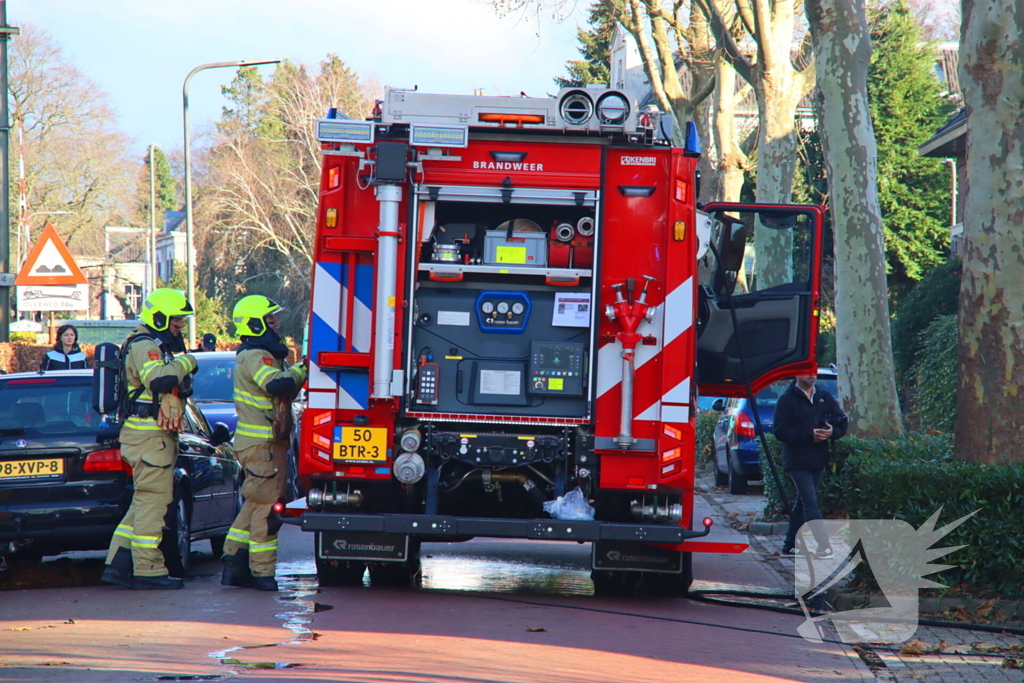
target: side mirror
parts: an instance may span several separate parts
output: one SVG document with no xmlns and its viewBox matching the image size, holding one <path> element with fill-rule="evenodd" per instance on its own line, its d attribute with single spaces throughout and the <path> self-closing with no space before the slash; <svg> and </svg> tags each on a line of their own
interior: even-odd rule
<svg viewBox="0 0 1024 683">
<path fill-rule="evenodd" d="M 233 434 L 225 423 L 221 422 L 217 422 L 214 427 L 211 437 L 211 442 L 215 447 L 233 440 Z"/>
<path fill-rule="evenodd" d="M 725 400 L 722 398 L 718 398 L 713 402 L 712 406 L 712 410 L 722 412 L 725 408 Z"/>
</svg>

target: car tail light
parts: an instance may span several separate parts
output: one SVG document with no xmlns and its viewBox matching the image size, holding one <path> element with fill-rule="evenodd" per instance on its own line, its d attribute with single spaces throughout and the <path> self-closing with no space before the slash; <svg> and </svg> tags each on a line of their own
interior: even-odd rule
<svg viewBox="0 0 1024 683">
<path fill-rule="evenodd" d="M 132 470 L 130 466 L 122 457 L 119 449 L 105 449 L 92 452 L 87 456 L 83 466 L 83 471 L 90 472 L 113 472 L 124 471 L 128 477 L 132 477 Z"/>
<path fill-rule="evenodd" d="M 735 431 L 738 436 L 753 438 L 757 436 L 755 425 L 745 413 L 740 413 L 735 417 L 736 423 Z"/>
</svg>

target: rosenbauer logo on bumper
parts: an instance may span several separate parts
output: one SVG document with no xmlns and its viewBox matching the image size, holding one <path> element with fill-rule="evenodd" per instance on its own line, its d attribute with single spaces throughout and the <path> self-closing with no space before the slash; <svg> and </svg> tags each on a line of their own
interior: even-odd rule
<svg viewBox="0 0 1024 683">
<path fill-rule="evenodd" d="M 544 165 L 540 163 L 508 162 L 482 161 L 473 161 L 473 168 L 485 170 L 507 170 L 544 172 Z"/>
<path fill-rule="evenodd" d="M 657 158 L 653 156 L 622 156 L 620 159 L 620 164 L 626 166 L 655 166 L 657 163 Z"/>
</svg>

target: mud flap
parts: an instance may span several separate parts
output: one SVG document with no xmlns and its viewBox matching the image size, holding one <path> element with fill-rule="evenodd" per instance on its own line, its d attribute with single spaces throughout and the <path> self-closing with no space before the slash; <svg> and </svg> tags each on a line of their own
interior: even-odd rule
<svg viewBox="0 0 1024 683">
<path fill-rule="evenodd" d="M 319 534 L 320 545 L 317 551 L 320 558 L 335 560 L 363 560 L 377 562 L 403 562 L 408 558 L 409 548 L 409 535 L 366 532 L 334 532 L 326 531 Z"/>
<path fill-rule="evenodd" d="M 592 568 L 601 571 L 637 571 L 679 574 L 683 567 L 683 552 L 668 550 L 656 545 L 611 541 L 595 541 L 592 545 Z"/>
</svg>

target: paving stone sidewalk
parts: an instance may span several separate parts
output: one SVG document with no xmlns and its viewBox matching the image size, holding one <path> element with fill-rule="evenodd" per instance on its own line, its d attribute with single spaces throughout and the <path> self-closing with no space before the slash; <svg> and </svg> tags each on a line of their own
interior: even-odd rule
<svg viewBox="0 0 1024 683">
<path fill-rule="evenodd" d="M 919 626 L 914 638 L 930 646 L 930 650 L 921 654 L 905 654 L 899 650 L 904 643 L 885 645 L 864 645 L 855 647 L 880 683 L 1022 683 L 1024 677 L 1024 636 L 956 628 Z M 763 488 L 752 484 L 745 495 L 730 494 L 725 487 L 716 487 L 710 471 L 702 476 L 698 473 L 696 487 L 710 505 L 736 528 L 748 533 L 749 553 L 781 577 L 781 582 L 790 587 L 794 586 L 794 559 L 780 557 L 785 526 L 761 522 L 760 517 L 764 507 Z M 942 617 L 938 615 L 921 615 L 925 619 Z M 1023 625 L 1015 622 L 1012 626 L 1020 631 Z M 764 587 L 775 591 L 774 585 Z"/>
</svg>

